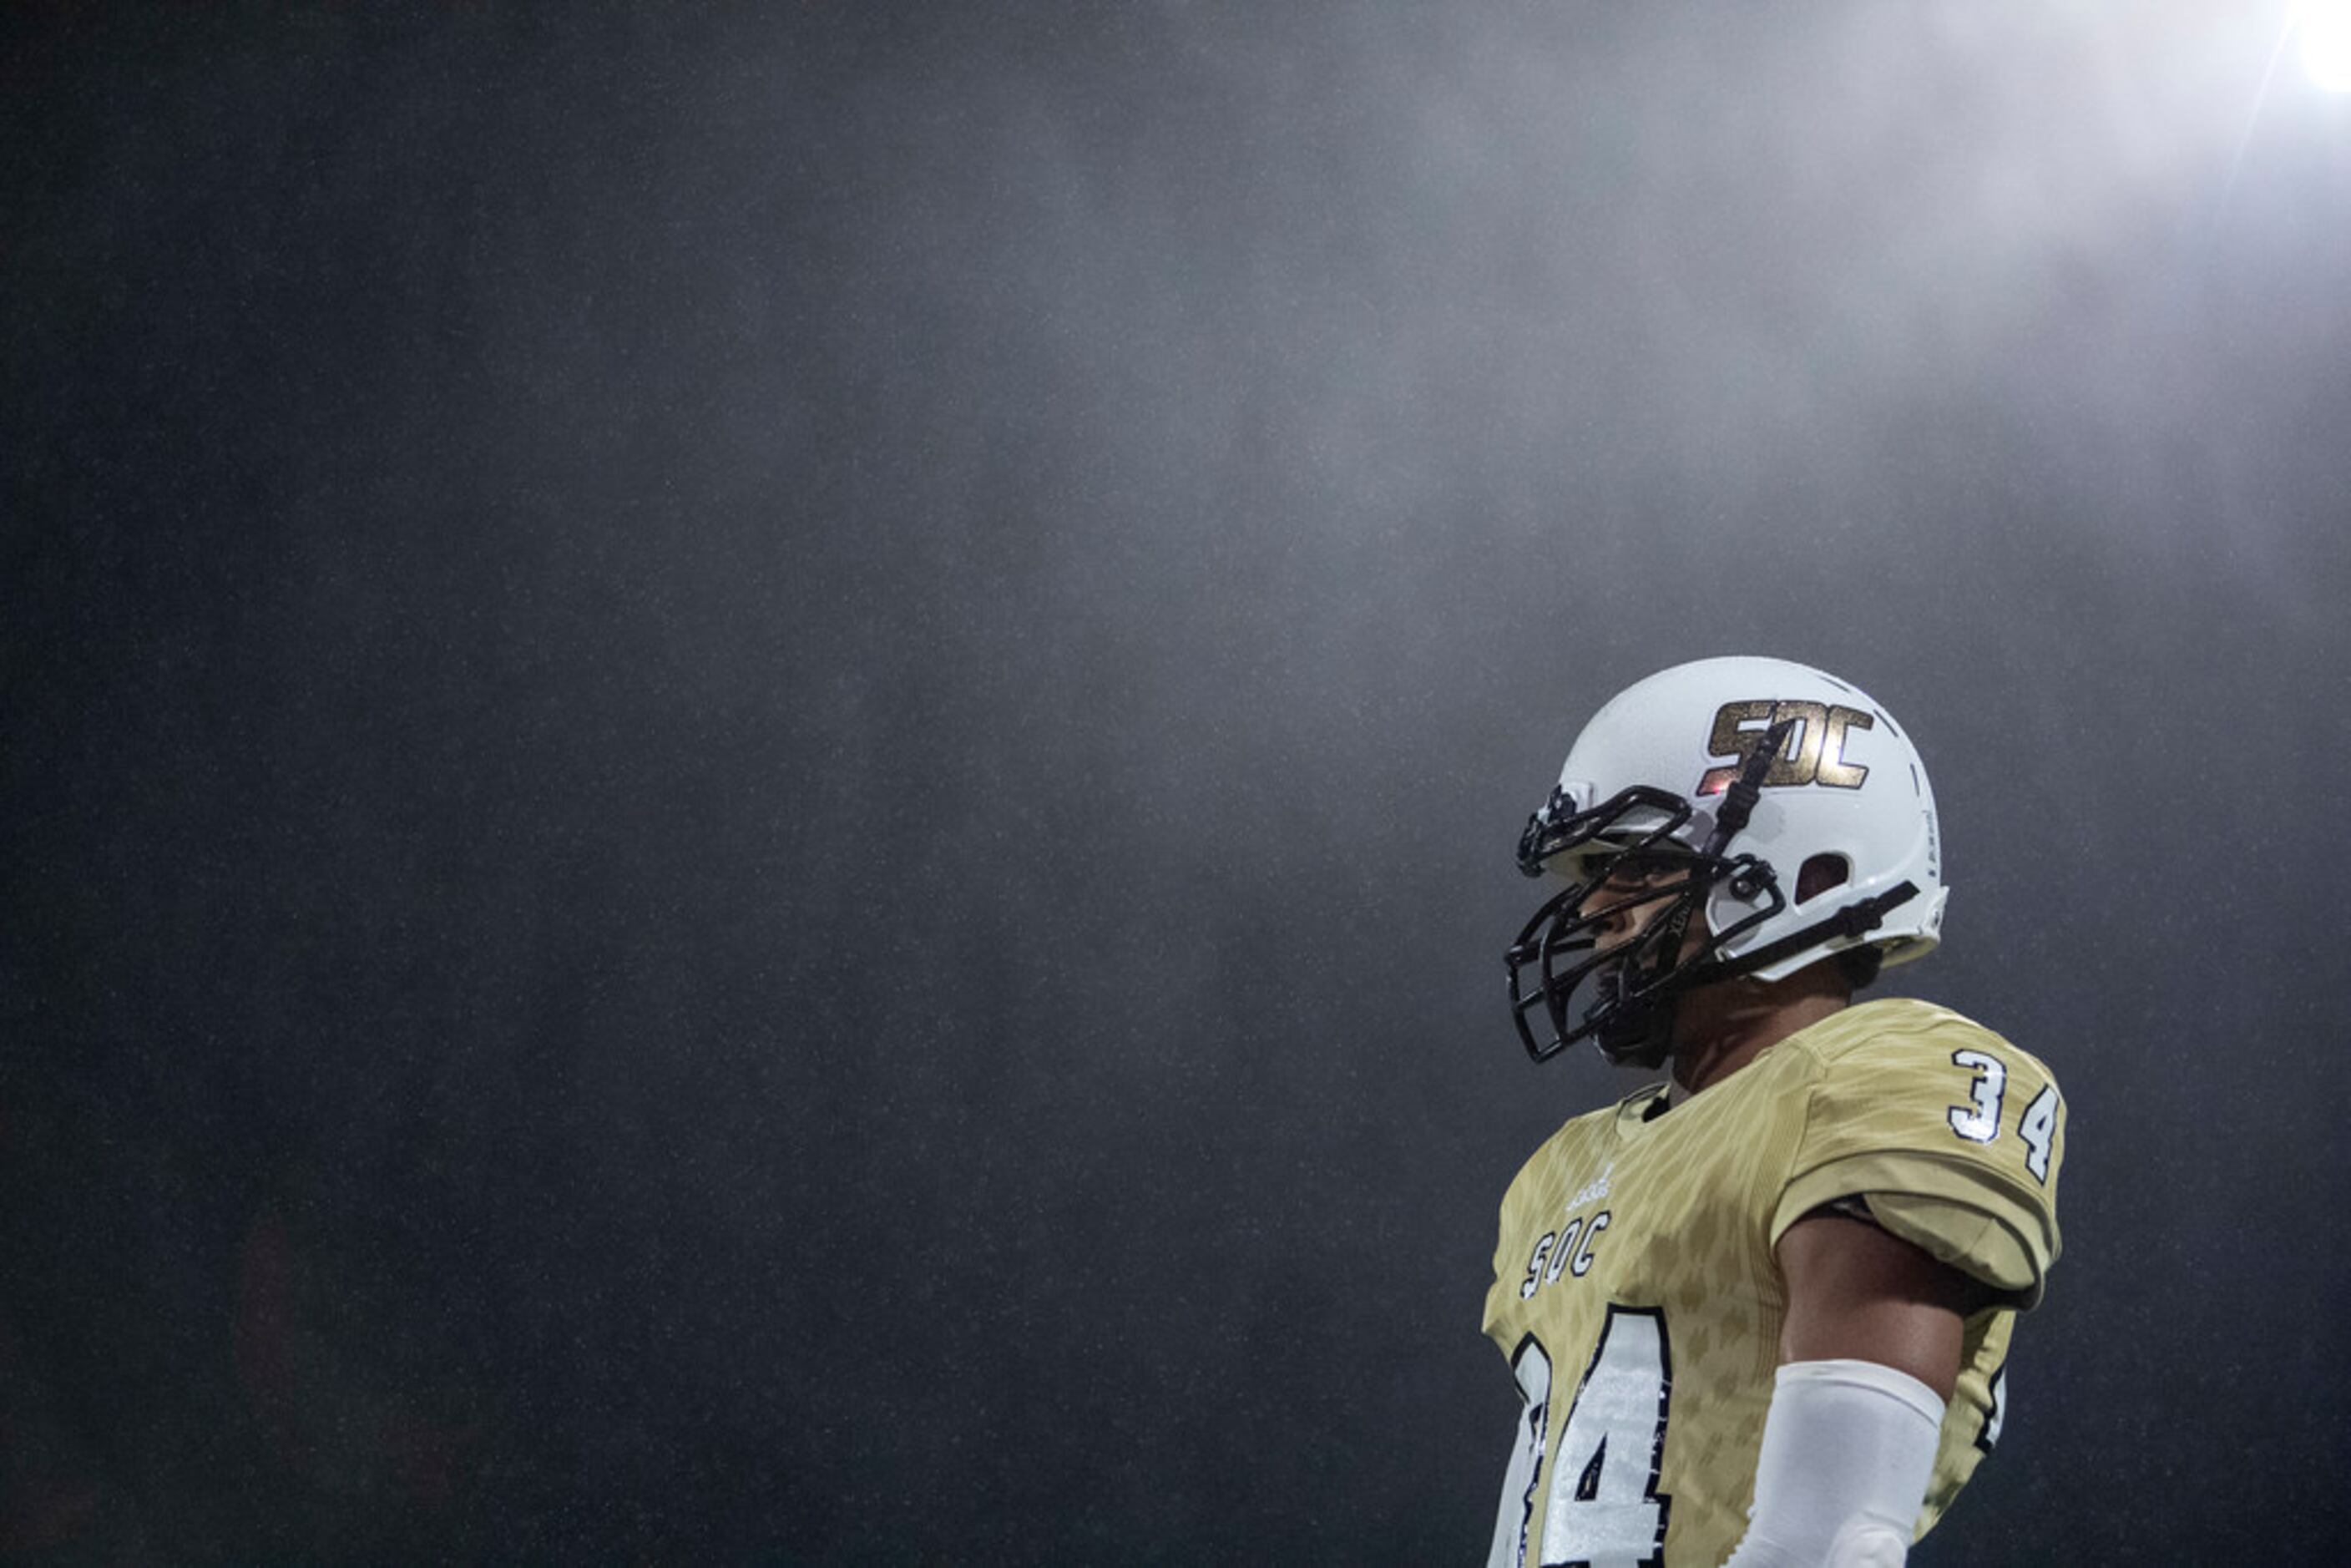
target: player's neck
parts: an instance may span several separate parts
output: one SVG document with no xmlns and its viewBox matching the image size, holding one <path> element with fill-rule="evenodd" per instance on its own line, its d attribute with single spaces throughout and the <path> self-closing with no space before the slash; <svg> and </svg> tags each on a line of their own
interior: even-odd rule
<svg viewBox="0 0 2351 1568">
<path fill-rule="evenodd" d="M 1708 987 L 1684 998 L 1677 1022 L 1677 1034 L 1682 1038 L 1673 1059 L 1674 1100 L 1687 1099 L 1746 1067 L 1771 1046 L 1849 1006 L 1850 991 L 1826 965 L 1817 965 L 1775 984 L 1741 980 Z"/>
</svg>

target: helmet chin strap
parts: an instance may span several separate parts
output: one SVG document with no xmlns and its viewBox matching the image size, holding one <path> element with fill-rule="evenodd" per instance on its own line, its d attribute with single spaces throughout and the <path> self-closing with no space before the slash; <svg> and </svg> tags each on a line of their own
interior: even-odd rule
<svg viewBox="0 0 2351 1568">
<path fill-rule="evenodd" d="M 1658 956 L 1653 967 L 1642 964 L 1636 952 L 1595 977 L 1598 1006 L 1608 1010 L 1593 1038 L 1600 1051 L 1614 1064 L 1651 1070 L 1662 1064 L 1671 1051 L 1677 999 L 1686 985 L 1671 983 L 1694 904 L 1690 899 L 1677 900 L 1641 946 L 1653 946 Z"/>
<path fill-rule="evenodd" d="M 1648 1070 L 1662 1066 L 1670 1054 L 1676 998 L 1670 996 L 1636 1007 L 1614 1016 L 1598 1030 L 1593 1038 L 1600 1051 L 1612 1064 Z"/>
</svg>

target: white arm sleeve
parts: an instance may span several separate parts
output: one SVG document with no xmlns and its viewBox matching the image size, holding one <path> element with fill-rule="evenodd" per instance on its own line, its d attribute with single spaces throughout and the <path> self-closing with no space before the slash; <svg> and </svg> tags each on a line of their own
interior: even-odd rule
<svg viewBox="0 0 2351 1568">
<path fill-rule="evenodd" d="M 1724 1568 L 1897 1568 L 1904 1563 L 1932 1470 L 1945 1405 L 1928 1386 L 1905 1373 L 1865 1360 L 1824 1360 L 1780 1366 L 1761 1445 L 1749 1530 Z"/>
</svg>

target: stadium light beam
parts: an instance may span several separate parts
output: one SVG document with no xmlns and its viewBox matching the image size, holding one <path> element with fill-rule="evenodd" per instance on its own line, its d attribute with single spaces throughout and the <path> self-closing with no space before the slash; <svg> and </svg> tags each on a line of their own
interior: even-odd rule
<svg viewBox="0 0 2351 1568">
<path fill-rule="evenodd" d="M 2325 91 L 2351 94 L 2351 0 L 2306 0 L 2298 22 L 2304 66 L 2312 81 Z"/>
</svg>

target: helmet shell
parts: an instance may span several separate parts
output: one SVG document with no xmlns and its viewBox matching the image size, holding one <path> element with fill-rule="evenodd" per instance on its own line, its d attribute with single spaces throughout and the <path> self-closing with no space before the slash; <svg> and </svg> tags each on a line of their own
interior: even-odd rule
<svg viewBox="0 0 2351 1568">
<path fill-rule="evenodd" d="M 1789 906 L 1715 951 L 1734 959 L 1908 880 L 1919 893 L 1890 911 L 1876 929 L 1858 938 L 1829 936 L 1754 972 L 1762 979 L 1778 980 L 1834 951 L 1866 944 L 1878 946 L 1888 965 L 1921 956 L 1938 944 L 1945 900 L 1936 808 L 1925 768 L 1909 738 L 1884 707 L 1854 685 L 1807 665 L 1761 656 L 1726 656 L 1687 663 L 1651 675 L 1621 692 L 1591 718 L 1570 748 L 1558 784 L 1580 811 L 1633 785 L 1649 785 L 1684 797 L 1695 813 L 1680 835 L 1697 849 L 1711 835 L 1723 789 L 1773 722 L 1792 717 L 1798 723 L 1768 773 L 1750 820 L 1723 852 L 1752 854 L 1771 864 Z M 1768 899 L 1741 900 L 1727 880 L 1717 885 L 1705 908 L 1709 932 L 1718 935 L 1764 906 Z M 1805 902 L 1796 902 L 1800 870 L 1819 854 L 1842 860 L 1845 879 Z"/>
</svg>

